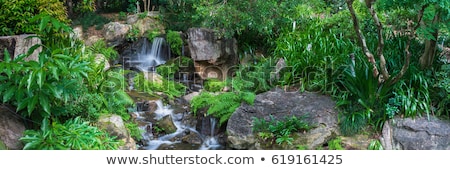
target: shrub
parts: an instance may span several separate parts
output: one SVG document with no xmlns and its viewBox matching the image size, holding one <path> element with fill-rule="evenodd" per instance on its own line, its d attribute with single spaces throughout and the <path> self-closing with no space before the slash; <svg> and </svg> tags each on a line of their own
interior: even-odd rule
<svg viewBox="0 0 450 170">
<path fill-rule="evenodd" d="M 293 140 L 292 135 L 293 132 L 299 132 L 306 131 L 310 130 L 313 126 L 303 120 L 307 117 L 306 116 L 298 118 L 294 116 L 290 117 L 286 117 L 282 120 L 275 120 L 273 116 L 271 115 L 269 122 L 263 118 L 259 119 L 260 118 L 253 118 L 253 122 L 252 131 L 254 133 L 258 133 L 260 138 L 261 137 L 264 141 L 272 137 L 271 141 L 275 140 L 276 143 L 280 145 L 286 143 L 291 145 Z M 264 136 L 263 138 L 262 133 Z"/>
<path fill-rule="evenodd" d="M 162 92 L 167 95 L 170 99 L 172 99 L 176 97 L 180 97 L 181 95 L 185 94 L 186 90 L 186 88 L 183 84 L 168 80 L 164 79 L 162 79 L 159 81 L 150 81 L 146 79 L 144 73 L 140 73 L 133 79 L 136 89 L 140 91 L 140 92 L 144 92 L 148 93 L 152 95 L 156 95 L 156 92 Z"/>
<path fill-rule="evenodd" d="M 170 46 L 171 50 L 175 55 L 180 56 L 182 55 L 181 52 L 182 49 L 184 44 L 182 39 L 181 38 L 179 33 L 175 31 L 169 30 L 167 33 L 166 37 L 167 41 Z"/>
<path fill-rule="evenodd" d="M 206 115 L 211 115 L 219 119 L 219 124 L 223 124 L 229 119 L 234 111 L 240 106 L 242 102 L 245 102 L 252 105 L 256 96 L 254 93 L 248 92 L 229 92 L 217 94 L 212 94 L 207 92 L 203 92 L 199 95 L 194 97 L 191 102 L 191 106 L 194 114 L 196 114 L 200 108 L 207 108 L 207 112 Z"/>
<path fill-rule="evenodd" d="M 67 23 L 70 21 L 67 17 L 66 9 L 62 1 L 56 0 L 0 0 L 0 35 L 10 35 L 28 33 L 35 33 L 38 29 L 38 24 L 31 22 L 29 19 L 39 14 L 46 14 L 51 16 L 55 18 L 61 22 Z"/>
<path fill-rule="evenodd" d="M 76 118 L 69 120 L 62 124 L 54 122 L 50 125 L 48 119 L 43 119 L 40 130 L 26 130 L 23 137 L 19 139 L 25 144 L 24 149 L 27 150 L 105 150 L 118 149 L 121 143 L 115 139 L 115 137 L 110 136 L 105 132 L 100 130 L 96 127 L 90 126 L 88 122 L 83 121 L 80 117 L 76 117 Z"/>
</svg>

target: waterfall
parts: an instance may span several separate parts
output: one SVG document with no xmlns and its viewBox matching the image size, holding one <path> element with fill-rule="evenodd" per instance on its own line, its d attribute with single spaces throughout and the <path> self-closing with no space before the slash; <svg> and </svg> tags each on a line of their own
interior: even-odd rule
<svg viewBox="0 0 450 170">
<path fill-rule="evenodd" d="M 149 41 L 146 39 L 142 39 L 142 43 L 139 48 L 136 52 L 136 54 L 132 56 L 128 62 L 131 66 L 136 68 L 144 72 L 155 71 L 155 67 L 159 65 L 164 64 L 169 57 L 170 55 L 168 46 L 164 38 L 162 37 L 155 37 L 150 45 Z"/>
</svg>

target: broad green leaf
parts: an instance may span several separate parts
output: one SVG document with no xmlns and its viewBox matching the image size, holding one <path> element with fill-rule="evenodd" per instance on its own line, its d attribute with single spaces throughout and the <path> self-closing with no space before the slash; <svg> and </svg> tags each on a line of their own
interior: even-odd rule
<svg viewBox="0 0 450 170">
<path fill-rule="evenodd" d="M 3 102 L 7 102 L 14 96 L 15 90 L 17 88 L 13 87 L 9 87 L 9 89 L 7 89 L 3 96 Z"/>
<path fill-rule="evenodd" d="M 51 114 L 50 106 L 48 97 L 44 96 L 40 96 L 39 98 L 39 102 L 42 108 L 45 112 L 46 114 L 47 112 L 47 116 L 50 116 Z"/>
<path fill-rule="evenodd" d="M 4 62 L 9 63 L 10 63 L 11 59 L 11 57 L 8 50 L 7 49 L 6 47 L 4 50 Z"/>
<path fill-rule="evenodd" d="M 37 104 L 38 100 L 38 95 L 34 95 L 36 96 L 33 96 L 30 102 L 28 102 L 28 109 L 27 107 L 28 111 L 28 114 L 31 115 L 31 114 L 34 110 Z"/>
<path fill-rule="evenodd" d="M 43 84 L 44 84 L 45 79 L 46 81 L 46 76 L 44 70 L 41 68 L 37 73 L 37 80 L 36 80 L 39 87 L 39 89 L 41 89 Z"/>
</svg>

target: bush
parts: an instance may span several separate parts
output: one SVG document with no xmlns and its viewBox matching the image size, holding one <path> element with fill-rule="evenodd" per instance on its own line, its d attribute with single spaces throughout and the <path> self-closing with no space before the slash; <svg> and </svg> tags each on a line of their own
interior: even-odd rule
<svg viewBox="0 0 450 170">
<path fill-rule="evenodd" d="M 156 92 L 161 92 L 165 94 L 171 99 L 175 98 L 176 97 L 180 97 L 185 94 L 186 90 L 186 88 L 183 84 L 168 80 L 164 79 L 161 79 L 161 81 L 150 81 L 146 79 L 144 73 L 140 73 L 133 79 L 136 89 L 140 91 L 141 92 L 145 92 L 150 94 L 151 95 L 157 95 Z"/>
<path fill-rule="evenodd" d="M 285 117 L 284 120 L 275 120 L 273 116 L 270 117 L 272 118 L 268 121 L 263 118 L 259 119 L 255 117 L 253 121 L 252 132 L 254 133 L 258 133 L 258 136 L 264 140 L 268 140 L 271 141 L 275 140 L 276 143 L 280 145 L 286 143 L 291 145 L 293 140 L 292 135 L 293 132 L 299 132 L 311 130 L 312 126 L 310 124 L 304 121 L 306 117 L 301 117 L 299 118 L 294 116 L 290 117 Z"/>
<path fill-rule="evenodd" d="M 117 149 L 122 144 L 107 133 L 98 129 L 97 127 L 90 126 L 88 122 L 83 121 L 79 116 L 62 124 L 54 122 L 50 125 L 48 119 L 44 119 L 41 125 L 41 130 L 25 130 L 24 135 L 20 140 L 25 144 L 24 149 L 27 150 L 106 150 Z"/>
<path fill-rule="evenodd" d="M 219 119 L 219 125 L 225 123 L 231 116 L 234 111 L 240 106 L 242 102 L 245 102 L 252 105 L 256 96 L 254 93 L 248 92 L 229 92 L 217 94 L 217 95 L 206 92 L 203 92 L 199 95 L 194 97 L 191 102 L 191 106 L 194 114 L 198 113 L 198 109 L 207 108 L 207 115 L 211 115 Z"/>
<path fill-rule="evenodd" d="M 61 22 L 68 23 L 67 13 L 64 5 L 62 1 L 56 0 L 0 0 L 0 35 L 11 35 L 29 33 L 35 33 L 38 29 L 38 24 L 30 21 L 29 19 L 39 14 L 46 14 L 51 16 L 55 18 Z"/>
<path fill-rule="evenodd" d="M 166 37 L 167 41 L 170 46 L 171 50 L 175 55 L 180 56 L 182 55 L 181 52 L 182 49 L 184 44 L 182 39 L 181 38 L 179 33 L 175 31 L 169 30 L 167 33 Z"/>
</svg>

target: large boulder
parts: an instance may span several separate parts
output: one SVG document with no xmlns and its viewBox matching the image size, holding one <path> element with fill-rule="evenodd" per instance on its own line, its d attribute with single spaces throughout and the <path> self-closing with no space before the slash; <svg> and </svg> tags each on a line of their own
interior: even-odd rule
<svg viewBox="0 0 450 170">
<path fill-rule="evenodd" d="M 191 28 L 187 30 L 188 40 L 188 44 L 190 55 L 194 62 L 196 70 L 203 79 L 209 78 L 213 78 L 224 79 L 231 74 L 230 72 L 234 70 L 230 69 L 239 62 L 239 59 L 237 51 L 237 43 L 236 39 L 228 39 L 222 38 L 217 36 L 214 30 L 203 28 Z"/>
<path fill-rule="evenodd" d="M 308 122 L 315 127 L 307 132 L 294 134 L 297 138 L 293 141 L 293 145 L 287 145 L 280 149 L 294 149 L 298 145 L 306 146 L 310 149 L 314 149 L 325 144 L 329 140 L 335 137 L 338 132 L 337 117 L 337 112 L 335 109 L 335 104 L 329 96 L 321 95 L 317 93 L 307 92 L 302 93 L 298 92 L 287 92 L 279 88 L 257 95 L 253 105 L 242 104 L 232 115 L 228 121 L 227 130 L 228 137 L 227 138 L 229 146 L 235 149 L 269 149 L 257 140 L 257 138 L 252 131 L 253 123 L 254 118 L 270 120 L 272 116 L 274 120 L 284 120 L 287 116 L 308 117 L 304 120 Z"/>
<path fill-rule="evenodd" d="M 108 46 L 112 46 L 114 47 L 119 45 L 125 42 L 126 40 L 126 36 L 130 30 L 131 29 L 131 25 L 125 24 L 123 24 L 119 22 L 111 22 L 103 26 L 103 36 L 105 40 L 108 44 Z"/>
<path fill-rule="evenodd" d="M 5 149 L 18 150 L 23 148 L 23 145 L 19 139 L 23 136 L 23 132 L 25 131 L 25 127 L 23 123 L 17 118 L 18 116 L 12 111 L 16 109 L 11 109 L 6 106 L 2 105 L 0 105 L 0 145 L 4 145 L 0 147 L 0 148 Z"/>
<path fill-rule="evenodd" d="M 450 122 L 448 121 L 441 120 L 435 117 L 430 117 L 429 121 L 427 117 L 422 117 L 418 118 L 395 118 L 391 120 L 385 122 L 380 140 L 384 148 L 388 150 L 450 150 Z"/>
<path fill-rule="evenodd" d="M 31 47 L 38 44 L 42 44 L 39 38 L 35 37 L 31 38 L 30 36 L 36 36 L 32 34 L 23 34 L 21 35 L 5 36 L 1 36 L 0 39 L 0 61 L 2 61 L 4 57 L 4 50 L 6 49 L 11 56 L 12 57 L 16 57 L 21 54 L 26 54 Z M 38 59 L 38 54 L 42 51 L 42 47 L 38 47 L 32 54 L 26 58 L 24 59 L 27 61 L 32 60 L 37 61 Z"/>
<path fill-rule="evenodd" d="M 121 117 L 122 116 L 112 114 L 110 115 L 101 115 L 97 123 L 99 127 L 99 128 L 104 130 L 113 136 L 116 136 L 118 140 L 122 140 L 125 144 L 119 149 L 126 150 L 136 150 L 136 142 L 131 137 Z"/>
</svg>

